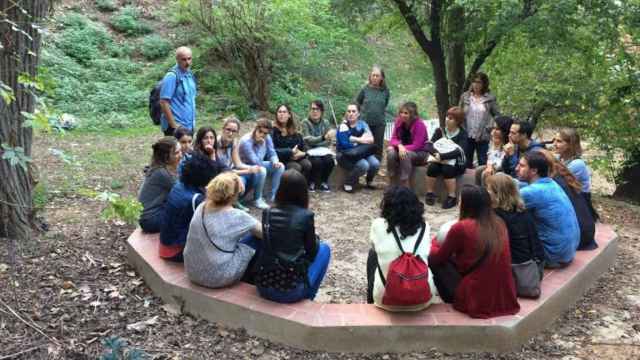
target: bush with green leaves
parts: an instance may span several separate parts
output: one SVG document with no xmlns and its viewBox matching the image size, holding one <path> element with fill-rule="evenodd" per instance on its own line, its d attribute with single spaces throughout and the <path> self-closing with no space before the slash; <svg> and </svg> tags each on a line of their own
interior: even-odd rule
<svg viewBox="0 0 640 360">
<path fill-rule="evenodd" d="M 95 1 L 96 7 L 97 9 L 102 12 L 111 12 L 116 11 L 118 7 L 115 1 L 116 0 L 97 0 Z"/>
<path fill-rule="evenodd" d="M 104 202 L 108 205 L 102 210 L 102 217 L 106 220 L 111 220 L 122 221 L 130 225 L 136 225 L 143 209 L 142 204 L 134 197 L 123 197 L 116 193 L 106 191 L 101 193 L 97 194 L 96 199 Z"/>
<path fill-rule="evenodd" d="M 152 28 L 145 21 L 140 19 L 139 11 L 132 7 L 125 7 L 110 19 L 110 23 L 113 29 L 128 36 L 135 36 L 147 34 L 152 32 Z"/>
<path fill-rule="evenodd" d="M 105 29 L 101 24 L 90 21 L 80 14 L 74 13 L 65 16 L 61 19 L 62 31 L 53 38 L 55 44 L 60 49 L 68 56 L 72 58 L 81 64 L 86 64 L 92 60 L 100 57 L 102 51 L 106 50 L 113 46 L 113 41 Z"/>
<path fill-rule="evenodd" d="M 149 354 L 139 349 L 131 348 L 125 339 L 123 339 L 116 336 L 111 336 L 102 341 L 103 346 L 107 349 L 99 358 L 101 360 L 143 360 L 152 358 Z"/>
<path fill-rule="evenodd" d="M 142 41 L 140 49 L 141 54 L 148 60 L 155 60 L 169 55 L 172 49 L 172 45 L 169 41 L 158 35 L 150 35 L 145 37 Z"/>
</svg>

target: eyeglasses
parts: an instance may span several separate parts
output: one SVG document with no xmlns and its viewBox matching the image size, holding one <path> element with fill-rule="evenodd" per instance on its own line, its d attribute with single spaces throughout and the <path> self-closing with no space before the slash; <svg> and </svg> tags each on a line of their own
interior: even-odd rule
<svg viewBox="0 0 640 360">
<path fill-rule="evenodd" d="M 224 128 L 223 130 L 230 133 L 236 133 L 239 131 L 237 130 L 228 128 Z"/>
</svg>

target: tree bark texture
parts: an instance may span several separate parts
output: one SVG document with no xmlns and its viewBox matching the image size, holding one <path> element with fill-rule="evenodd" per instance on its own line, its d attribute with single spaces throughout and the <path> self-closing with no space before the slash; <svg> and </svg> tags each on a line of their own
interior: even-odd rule
<svg viewBox="0 0 640 360">
<path fill-rule="evenodd" d="M 39 57 L 41 36 L 37 29 L 38 22 L 46 15 L 49 8 L 49 1 L 43 0 L 14 1 L 0 0 L 0 19 L 5 18 L 16 25 L 0 21 L 0 76 L 2 82 L 14 90 L 15 100 L 8 104 L 0 97 L 0 143 L 6 144 L 10 147 L 23 147 L 26 156 L 31 156 L 32 140 L 32 128 L 23 126 L 25 119 L 20 112 L 33 112 L 35 99 L 33 94 L 18 83 L 18 76 L 23 73 L 36 76 Z M 26 170 L 19 166 L 13 166 L 6 160 L 0 160 L 0 238 L 10 238 L 22 241 L 30 238 L 34 214 L 32 198 L 33 170 L 29 165 Z M 11 29 L 15 26 L 19 31 Z"/>
<path fill-rule="evenodd" d="M 465 41 L 464 36 L 465 32 L 464 11 L 464 7 L 455 5 L 451 7 L 447 13 L 446 20 L 446 43 L 446 53 L 449 90 L 449 104 L 458 104 L 462 93 L 467 89 L 464 88 L 465 80 Z"/>
</svg>

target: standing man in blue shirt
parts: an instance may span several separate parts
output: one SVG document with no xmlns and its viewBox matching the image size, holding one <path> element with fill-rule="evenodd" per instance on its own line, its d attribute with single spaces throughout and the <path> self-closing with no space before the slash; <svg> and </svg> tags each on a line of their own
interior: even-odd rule
<svg viewBox="0 0 640 360">
<path fill-rule="evenodd" d="M 195 128 L 196 109 L 195 100 L 197 93 L 197 88 L 195 78 L 190 70 L 192 62 L 192 52 L 190 48 L 186 47 L 179 47 L 176 51 L 176 65 L 169 70 L 162 80 L 162 85 L 160 93 L 160 105 L 162 110 L 161 121 L 161 126 L 163 131 L 166 136 L 172 136 L 175 130 L 179 127 L 183 127 L 193 131 Z"/>
</svg>

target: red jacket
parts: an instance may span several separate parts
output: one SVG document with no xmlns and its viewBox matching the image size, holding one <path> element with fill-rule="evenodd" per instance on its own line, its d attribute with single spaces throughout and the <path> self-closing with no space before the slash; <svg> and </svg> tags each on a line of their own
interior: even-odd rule
<svg viewBox="0 0 640 360">
<path fill-rule="evenodd" d="M 499 316 L 518 314 L 520 308 L 518 303 L 515 284 L 512 274 L 508 232 L 502 224 L 499 232 L 502 239 L 502 250 L 497 257 L 492 257 L 490 253 L 482 263 L 472 272 L 463 277 L 455 292 L 453 306 L 456 310 L 466 313 L 473 318 L 489 318 Z M 435 265 L 441 264 L 452 258 L 459 272 L 463 272 L 471 267 L 479 256 L 476 248 L 478 241 L 478 235 L 477 222 L 472 219 L 463 219 L 452 226 L 440 248 L 433 246 L 429 258 L 430 264 Z"/>
</svg>

